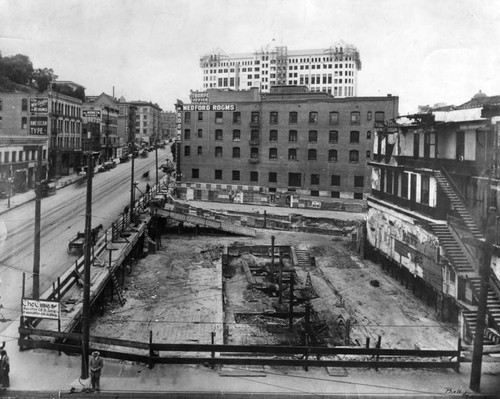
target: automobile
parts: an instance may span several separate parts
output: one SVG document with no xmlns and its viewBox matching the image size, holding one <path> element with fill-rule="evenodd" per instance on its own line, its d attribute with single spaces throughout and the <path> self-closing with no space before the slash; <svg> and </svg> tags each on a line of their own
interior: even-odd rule
<svg viewBox="0 0 500 399">
<path fill-rule="evenodd" d="M 56 194 L 57 190 L 57 184 L 56 180 L 50 179 L 45 179 L 40 182 L 41 186 L 41 193 L 42 197 L 47 197 Z"/>
</svg>

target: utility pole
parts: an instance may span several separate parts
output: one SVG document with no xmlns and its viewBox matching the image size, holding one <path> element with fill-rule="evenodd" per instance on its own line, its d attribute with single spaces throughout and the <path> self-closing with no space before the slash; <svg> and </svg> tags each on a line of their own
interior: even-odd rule
<svg viewBox="0 0 500 399">
<path fill-rule="evenodd" d="M 132 158 L 131 161 L 131 175 L 130 198 L 130 212 L 131 222 L 133 217 L 135 197 L 134 180 L 134 165 L 135 143 L 135 136 L 134 132 L 135 126 L 136 107 L 132 106 L 129 109 L 129 138 L 128 136 L 129 142 L 129 151 L 131 151 Z"/>
<path fill-rule="evenodd" d="M 156 141 L 155 146 L 155 156 L 156 176 L 155 183 L 156 181 L 156 186 L 158 186 L 158 144 Z"/>
<path fill-rule="evenodd" d="M 34 251 L 33 274 L 33 282 L 32 299 L 39 299 L 39 290 L 40 282 L 39 278 L 40 272 L 40 257 L 41 223 L 41 178 L 42 160 L 43 146 L 39 146 L 37 154 L 38 158 L 36 173 L 35 192 L 36 190 L 35 215 L 34 242 Z"/>
<path fill-rule="evenodd" d="M 486 195 L 486 203 L 488 207 L 486 222 L 486 237 L 482 252 L 483 258 L 479 268 L 480 280 L 480 284 L 477 313 L 476 318 L 476 326 L 474 338 L 474 343 L 471 367 L 470 389 L 476 392 L 480 392 L 481 373 L 482 365 L 483 347 L 487 302 L 489 279 L 493 246 L 495 239 L 495 230 L 496 222 L 495 218 L 496 208 L 489 205 L 493 203 L 491 196 L 491 191 L 493 168 L 493 155 L 492 150 L 493 142 L 489 142 L 489 153 L 487 157 L 488 181 Z M 496 130 L 491 123 L 491 132 L 496 144 Z"/>
<path fill-rule="evenodd" d="M 88 175 L 87 180 L 86 211 L 85 218 L 85 242 L 84 265 L 84 276 L 82 324 L 82 351 L 81 374 L 81 378 L 84 379 L 88 378 L 89 352 L 89 338 L 90 324 L 89 320 L 90 306 L 90 276 L 92 240 L 91 235 L 92 211 L 92 186 L 93 172 L 92 153 L 89 151 L 87 162 Z"/>
</svg>

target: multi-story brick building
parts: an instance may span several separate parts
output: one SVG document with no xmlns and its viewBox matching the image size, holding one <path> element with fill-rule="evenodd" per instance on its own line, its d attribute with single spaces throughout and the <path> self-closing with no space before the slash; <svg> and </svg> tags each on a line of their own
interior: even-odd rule
<svg viewBox="0 0 500 399">
<path fill-rule="evenodd" d="M 135 135 L 136 141 L 140 144 L 151 145 L 157 143 L 161 138 L 161 115 L 162 109 L 156 104 L 144 101 L 133 101 L 129 103 L 137 108 L 136 114 Z"/>
<path fill-rule="evenodd" d="M 49 118 L 49 104 L 47 94 L 38 92 L 28 87 L 20 88 L 12 92 L 0 92 L 0 192 L 23 192 L 34 187 L 36 176 L 36 168 L 38 161 L 38 149 L 42 147 L 42 165 L 41 178 L 45 178 L 47 173 Z"/>
<path fill-rule="evenodd" d="M 479 94 L 463 105 L 431 110 L 427 112 L 386 121 L 377 125 L 372 166 L 372 195 L 368 199 L 367 230 L 367 253 L 377 258 L 389 272 L 434 306 L 443 319 L 455 321 L 459 319 L 465 341 L 470 343 L 475 330 L 480 270 L 483 257 L 484 242 L 490 228 L 496 229 L 493 240 L 493 260 L 488 271 L 489 279 L 487 314 L 487 325 L 491 331 L 491 338 L 500 344 L 500 236 L 498 232 L 498 210 L 500 206 L 500 176 L 498 142 L 500 123 L 500 96 L 489 97 Z M 496 215 L 488 218 L 488 212 L 496 209 Z"/>
<path fill-rule="evenodd" d="M 49 104 L 49 121 L 48 128 L 50 133 L 49 152 L 49 177 L 58 177 L 74 173 L 81 165 L 83 160 L 82 143 L 82 105 L 84 97 L 84 87 L 73 82 L 67 81 L 58 81 L 50 84 L 47 93 Z M 43 122 L 45 117 L 34 116 Z M 36 126 L 32 115 L 32 128 Z M 33 116 L 37 112 L 32 112 Z M 40 130 L 40 126 L 36 129 Z"/>
<path fill-rule="evenodd" d="M 315 203 L 362 200 L 369 191 L 370 170 L 367 165 L 372 156 L 374 122 L 397 116 L 399 99 L 393 96 L 381 97 L 361 97 L 337 99 L 323 92 L 309 92 L 306 87 L 284 86 L 273 88 L 270 93 L 262 94 L 256 89 L 237 91 L 208 90 L 206 94 L 206 104 L 198 103 L 183 105 L 180 150 L 178 154 L 182 185 L 187 196 L 202 199 L 224 199 L 235 201 L 266 203 L 283 201 L 300 206 L 297 198 L 311 198 Z"/>
<path fill-rule="evenodd" d="M 340 41 L 327 49 L 311 50 L 288 50 L 287 46 L 269 46 L 253 53 L 226 54 L 220 49 L 200 58 L 200 66 L 203 70 L 203 90 L 214 88 L 236 90 L 245 90 L 255 86 L 262 92 L 269 92 L 272 86 L 279 85 L 304 85 L 311 91 L 324 91 L 336 97 L 353 97 L 357 95 L 358 71 L 362 68 L 358 50 L 352 45 Z"/>
<path fill-rule="evenodd" d="M 100 146 L 100 161 L 103 162 L 113 157 L 117 157 L 121 156 L 121 149 L 126 145 L 125 138 L 118 135 L 118 126 L 119 104 L 114 97 L 103 93 L 98 96 L 86 96 L 83 106 L 83 121 L 87 131 L 93 131 L 92 136 L 98 135 Z M 97 127 L 98 132 L 94 132 Z"/>
<path fill-rule="evenodd" d="M 176 113 L 172 111 L 172 112 L 165 111 L 161 113 L 161 139 L 165 140 L 175 139 L 176 127 Z"/>
</svg>

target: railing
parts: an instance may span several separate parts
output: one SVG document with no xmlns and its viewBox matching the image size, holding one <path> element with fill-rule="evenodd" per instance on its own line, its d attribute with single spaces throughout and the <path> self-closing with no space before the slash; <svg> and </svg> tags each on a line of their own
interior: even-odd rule
<svg viewBox="0 0 500 399">
<path fill-rule="evenodd" d="M 466 207 L 470 206 L 469 205 L 468 201 L 461 191 L 456 185 L 453 179 L 450 175 L 447 170 L 444 166 L 443 167 L 442 165 L 441 170 L 445 178 L 452 188 L 455 193 Z"/>
<path fill-rule="evenodd" d="M 102 357 L 145 363 L 151 368 L 156 364 L 207 364 L 212 365 L 262 365 L 273 366 L 280 365 L 310 367 L 341 367 L 394 368 L 449 368 L 458 371 L 460 367 L 461 355 L 461 342 L 459 338 L 456 350 L 385 349 L 379 348 L 345 347 L 286 346 L 266 345 L 183 344 L 152 343 L 152 331 L 150 331 L 149 343 L 101 337 L 90 337 L 89 340 L 92 345 L 90 352 L 98 350 Z M 20 350 L 39 348 L 75 354 L 82 354 L 82 335 L 77 333 L 65 333 L 21 327 L 18 332 L 29 339 L 19 340 Z M 321 357 L 344 356 L 349 356 L 344 360 L 321 360 Z M 212 331 L 212 343 L 216 334 Z M 124 350 L 108 350 L 117 347 Z M 161 352 L 167 352 L 166 356 L 161 356 Z M 201 357 L 198 352 L 207 353 Z M 196 357 L 190 354 L 197 352 Z M 45 337 L 49 340 L 35 337 Z M 422 358 L 433 360 L 422 360 Z"/>
</svg>

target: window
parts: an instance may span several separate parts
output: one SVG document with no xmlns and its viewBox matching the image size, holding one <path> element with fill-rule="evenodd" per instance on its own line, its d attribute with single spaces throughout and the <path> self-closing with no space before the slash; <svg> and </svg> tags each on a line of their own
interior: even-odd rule
<svg viewBox="0 0 500 399">
<path fill-rule="evenodd" d="M 371 138 L 371 131 L 367 131 L 366 139 L 370 140 Z"/>
<path fill-rule="evenodd" d="M 0 99 L 0 111 L 4 110 L 3 109 L 3 101 L 4 100 Z"/>
<path fill-rule="evenodd" d="M 185 129 L 184 135 L 184 139 L 186 140 L 190 140 L 190 129 Z"/>
<path fill-rule="evenodd" d="M 10 161 L 9 162 L 9 157 L 10 153 L 9 152 L 5 152 L 4 155 L 4 163 L 9 163 Z"/>
<path fill-rule="evenodd" d="M 27 111 L 28 109 L 28 100 L 27 98 L 23 98 L 22 101 L 22 111 Z"/>
<path fill-rule="evenodd" d="M 291 160 L 297 160 L 297 149 L 296 149 L 293 148 L 288 150 L 288 159 Z"/>
<path fill-rule="evenodd" d="M 238 170 L 233 170 L 232 173 L 232 180 L 235 181 L 239 181 L 240 179 L 240 171 Z"/>
<path fill-rule="evenodd" d="M 308 136 L 308 141 L 311 142 L 317 142 L 317 131 L 313 130 L 314 131 L 309 131 Z"/>
<path fill-rule="evenodd" d="M 197 137 L 200 138 L 204 137 L 203 136 L 203 129 L 198 129 Z"/>
<path fill-rule="evenodd" d="M 277 159 L 278 157 L 278 152 L 277 148 L 270 148 L 269 151 L 269 159 Z"/>
<path fill-rule="evenodd" d="M 197 153 L 198 155 L 202 155 L 202 146 L 198 146 L 197 149 Z"/>
<path fill-rule="evenodd" d="M 309 149 L 308 152 L 308 160 L 316 160 L 317 158 L 317 150 L 315 149 Z"/>
<path fill-rule="evenodd" d="M 250 152 L 250 157 L 253 159 L 258 159 L 259 157 L 259 149 L 254 147 L 251 147 Z"/>
<path fill-rule="evenodd" d="M 331 186 L 340 186 L 341 178 L 341 176 L 339 175 L 331 175 Z"/>
<path fill-rule="evenodd" d="M 356 200 L 363 200 L 363 193 L 354 193 L 353 199 L 354 198 Z"/>
<path fill-rule="evenodd" d="M 223 156 L 223 151 L 222 147 L 218 146 L 219 147 L 215 147 L 215 157 L 219 158 Z"/>
<path fill-rule="evenodd" d="M 381 111 L 377 111 L 376 113 L 375 111 L 375 122 L 383 122 L 385 119 L 385 113 Z"/>
<path fill-rule="evenodd" d="M 359 187 L 363 188 L 364 186 L 364 176 L 354 176 L 354 187 Z"/>
<path fill-rule="evenodd" d="M 421 196 L 420 203 L 424 204 L 425 205 L 429 205 L 429 190 L 430 180 L 429 176 L 423 175 L 421 177 Z M 13 158 L 13 162 L 15 161 Z"/>
<path fill-rule="evenodd" d="M 366 157 L 369 158 L 371 157 L 371 153 L 370 150 L 367 150 L 366 153 Z"/>
<path fill-rule="evenodd" d="M 199 111 L 198 114 L 198 121 L 203 121 L 203 112 Z"/>
<path fill-rule="evenodd" d="M 217 170 L 216 168 L 214 176 L 215 180 L 222 180 L 222 170 Z"/>
<path fill-rule="evenodd" d="M 292 142 L 296 142 L 297 140 L 297 131 L 295 130 L 290 130 L 289 133 L 289 141 Z"/>
<path fill-rule="evenodd" d="M 336 125 L 339 123 L 339 113 L 337 112 L 330 112 L 329 117 L 329 124 Z"/>
<path fill-rule="evenodd" d="M 215 140 L 220 141 L 224 140 L 223 139 L 223 131 L 221 129 L 217 129 L 215 132 Z"/>
<path fill-rule="evenodd" d="M 258 172 L 256 171 L 251 171 L 250 174 L 250 181 L 254 182 L 258 182 Z"/>
<path fill-rule="evenodd" d="M 27 117 L 22 117 L 21 125 L 21 129 L 27 129 Z"/>
<path fill-rule="evenodd" d="M 192 169 L 192 178 L 197 178 L 195 179 L 199 178 L 199 169 Z"/>
<path fill-rule="evenodd" d="M 318 122 L 318 113 L 313 111 L 309 113 L 309 124 L 317 124 Z"/>
<path fill-rule="evenodd" d="M 259 123 L 260 119 L 259 112 L 255 111 L 254 110 L 251 114 L 251 123 Z"/>
<path fill-rule="evenodd" d="M 215 123 L 218 124 L 222 124 L 223 122 L 223 112 L 219 112 L 221 111 L 215 113 Z"/>
<path fill-rule="evenodd" d="M 241 124 L 241 112 L 236 111 L 234 112 L 233 113 L 233 124 Z"/>
<path fill-rule="evenodd" d="M 190 146 L 185 146 L 184 149 L 184 156 L 189 157 L 190 155 Z"/>
<path fill-rule="evenodd" d="M 359 143 L 359 131 L 351 131 L 350 134 L 350 143 Z"/>
<path fill-rule="evenodd" d="M 311 184 L 314 185 L 319 185 L 320 183 L 320 175 L 318 174 L 311 174 Z"/>
<path fill-rule="evenodd" d="M 329 143 L 338 143 L 338 131 L 329 131 Z"/>
<path fill-rule="evenodd" d="M 240 141 L 241 137 L 241 134 L 240 130 L 233 130 L 233 141 Z"/>
<path fill-rule="evenodd" d="M 340 198 L 340 192 L 338 191 L 331 191 L 331 198 Z"/>
<path fill-rule="evenodd" d="M 12 160 L 11 162 L 15 163 L 17 158 L 17 151 L 12 151 Z"/>
<path fill-rule="evenodd" d="M 278 112 L 276 111 L 271 111 L 270 114 L 270 124 L 278 124 Z"/>
<path fill-rule="evenodd" d="M 328 161 L 331 162 L 337 162 L 338 160 L 338 153 L 336 149 L 330 149 L 328 152 Z"/>
<path fill-rule="evenodd" d="M 235 158 L 240 158 L 240 148 L 238 147 L 233 147 L 232 152 L 232 157 Z"/>
<path fill-rule="evenodd" d="M 270 132 L 269 141 L 274 142 L 278 141 L 278 131 L 276 130 L 271 130 Z"/>
<path fill-rule="evenodd" d="M 359 125 L 360 123 L 360 112 L 356 111 L 352 111 L 354 112 L 351 112 L 351 125 Z"/>
<path fill-rule="evenodd" d="M 372 113 L 373 112 L 369 111 L 367 113 L 367 121 L 371 121 L 372 119 Z"/>
<path fill-rule="evenodd" d="M 184 122 L 186 123 L 190 123 L 191 121 L 191 113 L 186 111 L 184 115 Z"/>
<path fill-rule="evenodd" d="M 359 161 L 359 151 L 355 150 L 351 150 L 349 153 L 349 162 L 354 163 L 358 163 Z"/>
<path fill-rule="evenodd" d="M 298 113 L 294 111 L 289 113 L 289 124 L 296 124 L 298 120 Z"/>
<path fill-rule="evenodd" d="M 268 179 L 270 183 L 276 183 L 277 181 L 277 173 L 275 172 L 269 172 Z"/>
</svg>

